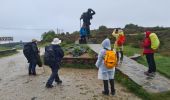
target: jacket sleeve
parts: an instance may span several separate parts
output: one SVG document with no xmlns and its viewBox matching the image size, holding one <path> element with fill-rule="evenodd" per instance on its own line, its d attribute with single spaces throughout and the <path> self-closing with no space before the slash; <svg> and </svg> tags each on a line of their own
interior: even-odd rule
<svg viewBox="0 0 170 100">
<path fill-rule="evenodd" d="M 90 10 L 92 11 L 91 15 L 95 15 L 96 14 L 94 10 Z"/>
<path fill-rule="evenodd" d="M 80 17 L 80 20 L 83 19 L 83 13 Z"/>
<path fill-rule="evenodd" d="M 82 13 L 81 17 L 80 15 L 80 20 L 83 19 L 83 18 L 85 14 L 86 13 Z"/>
<path fill-rule="evenodd" d="M 56 55 L 56 62 L 61 62 L 62 58 L 64 57 L 64 54 L 63 50 L 59 47 L 55 48 L 54 48 Z"/>
<path fill-rule="evenodd" d="M 59 58 L 63 58 L 64 56 L 64 52 L 61 47 L 59 48 L 58 49 L 58 54 Z"/>
<path fill-rule="evenodd" d="M 64 56 L 64 51 L 60 48 L 61 49 L 60 54 L 61 54 L 61 58 L 65 57 Z"/>
<path fill-rule="evenodd" d="M 100 66 L 100 64 L 101 66 L 104 59 L 104 52 L 102 51 L 100 51 L 99 55 L 98 53 L 98 58 L 95 65 L 96 65 L 97 68 L 101 67 Z"/>
<path fill-rule="evenodd" d="M 32 49 L 34 54 L 37 56 L 39 52 L 38 48 L 36 44 L 32 44 Z"/>
</svg>

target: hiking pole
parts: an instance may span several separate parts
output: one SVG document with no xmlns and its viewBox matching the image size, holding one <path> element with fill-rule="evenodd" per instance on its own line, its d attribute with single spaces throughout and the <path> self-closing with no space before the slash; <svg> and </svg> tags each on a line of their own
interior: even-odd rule
<svg viewBox="0 0 170 100">
<path fill-rule="evenodd" d="M 43 63 L 42 65 L 43 69 L 43 73 L 45 73 L 45 69 Z M 41 51 L 39 47 L 38 50 L 39 48 L 39 55 L 41 55 L 40 52 Z M 41 63 L 42 61 L 40 57 Z"/>
<path fill-rule="evenodd" d="M 42 68 L 43 66 L 43 73 L 45 73 L 45 69 L 43 64 Z"/>
<path fill-rule="evenodd" d="M 81 18 L 80 20 L 80 30 L 81 28 Z"/>
</svg>

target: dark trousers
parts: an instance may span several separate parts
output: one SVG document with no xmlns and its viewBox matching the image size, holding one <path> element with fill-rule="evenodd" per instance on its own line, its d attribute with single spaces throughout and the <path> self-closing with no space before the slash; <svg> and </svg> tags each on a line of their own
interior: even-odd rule
<svg viewBox="0 0 170 100">
<path fill-rule="evenodd" d="M 60 79 L 58 74 L 59 66 L 60 65 L 56 64 L 51 66 L 50 65 L 52 73 L 47 82 L 48 85 L 52 85 L 53 81 L 56 80 L 54 81 L 59 81 Z"/>
<path fill-rule="evenodd" d="M 120 58 L 120 61 L 123 61 L 123 51 L 116 51 L 117 59 L 119 62 L 119 52 L 121 56 Z"/>
<path fill-rule="evenodd" d="M 88 25 L 86 26 L 87 34 L 88 35 L 90 35 L 90 26 Z"/>
<path fill-rule="evenodd" d="M 81 36 L 80 44 L 86 43 L 86 36 Z"/>
<path fill-rule="evenodd" d="M 89 40 L 90 34 L 90 25 L 85 23 L 84 22 L 87 33 L 87 37 Z"/>
<path fill-rule="evenodd" d="M 108 94 L 109 92 L 109 85 L 108 87 L 109 83 L 108 85 L 108 80 L 103 80 L 104 88 L 104 92 Z M 109 80 L 111 88 L 111 93 L 114 93 L 115 92 L 114 83 L 114 79 L 111 79 Z"/>
<path fill-rule="evenodd" d="M 31 61 L 29 65 L 28 71 L 29 69 L 29 74 L 36 74 L 36 62 Z"/>
<path fill-rule="evenodd" d="M 149 53 L 151 54 L 146 54 L 146 57 L 149 69 L 148 70 L 149 73 L 156 72 L 156 66 L 154 58 L 154 53 Z"/>
</svg>

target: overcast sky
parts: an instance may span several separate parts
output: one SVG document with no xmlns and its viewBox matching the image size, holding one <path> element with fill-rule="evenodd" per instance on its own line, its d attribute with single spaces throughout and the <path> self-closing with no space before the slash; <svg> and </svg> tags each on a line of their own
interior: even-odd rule
<svg viewBox="0 0 170 100">
<path fill-rule="evenodd" d="M 89 8 L 91 8 L 96 11 L 96 15 L 94 15 L 91 21 L 92 25 L 91 24 L 91 29 L 97 29 L 100 25 L 104 25 L 108 27 L 124 27 L 126 24 L 131 23 L 137 24 L 141 26 L 161 26 L 170 27 L 170 11 L 168 10 L 170 5 L 170 0 L 0 0 L 0 36 L 13 36 L 15 41 L 29 41 L 33 38 L 40 39 L 42 33 L 52 29 L 56 31 L 57 28 L 61 29 L 65 32 L 72 32 L 80 29 L 80 15 L 84 12 Z"/>
</svg>

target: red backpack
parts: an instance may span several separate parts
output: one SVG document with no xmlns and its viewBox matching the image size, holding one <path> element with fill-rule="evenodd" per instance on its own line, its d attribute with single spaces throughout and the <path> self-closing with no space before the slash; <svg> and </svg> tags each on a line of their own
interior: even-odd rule
<svg viewBox="0 0 170 100">
<path fill-rule="evenodd" d="M 122 46 L 125 42 L 125 36 L 123 35 L 119 35 L 117 42 L 118 47 L 119 46 Z"/>
</svg>

